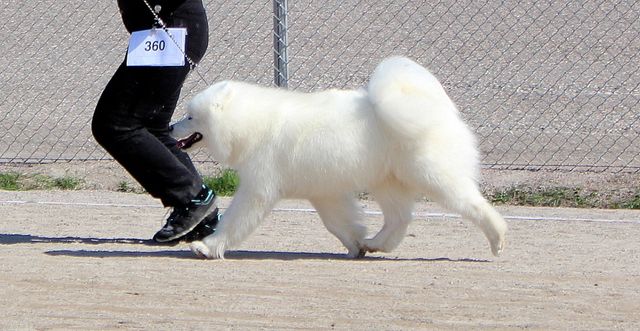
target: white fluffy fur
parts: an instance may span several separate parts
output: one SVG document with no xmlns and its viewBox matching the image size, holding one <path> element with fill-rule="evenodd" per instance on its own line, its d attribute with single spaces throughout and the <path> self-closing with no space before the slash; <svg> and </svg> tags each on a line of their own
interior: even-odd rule
<svg viewBox="0 0 640 331">
<path fill-rule="evenodd" d="M 351 257 L 362 256 L 365 252 L 390 251 L 399 245 L 411 220 L 415 197 L 422 194 L 469 219 L 481 229 L 489 241 L 493 254 L 498 255 L 504 247 L 506 222 L 482 196 L 477 186 L 478 154 L 473 135 L 461 119 L 457 109 L 436 78 L 420 65 L 404 57 L 392 57 L 383 61 L 375 70 L 366 89 L 356 90 L 330 90 L 313 93 L 301 93 L 231 81 L 219 82 L 194 97 L 189 104 L 186 116 L 174 125 L 174 137 L 185 137 L 196 131 L 204 134 L 203 142 L 216 160 L 238 170 L 240 185 L 216 232 L 190 247 L 196 254 L 209 258 L 223 258 L 226 249 L 238 244 L 251 234 L 279 200 L 285 198 L 308 199 L 318 212 L 327 229 L 343 243 Z M 367 239 L 355 193 L 364 191 L 372 192 L 384 215 L 384 225 L 376 235 Z"/>
</svg>

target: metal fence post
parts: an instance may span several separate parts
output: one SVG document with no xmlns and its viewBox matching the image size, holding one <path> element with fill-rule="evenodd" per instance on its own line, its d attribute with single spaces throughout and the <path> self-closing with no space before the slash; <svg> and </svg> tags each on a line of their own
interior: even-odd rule
<svg viewBox="0 0 640 331">
<path fill-rule="evenodd" d="M 287 50 L 288 44 L 287 35 L 288 31 L 287 18 L 288 13 L 287 0 L 273 0 L 274 12 L 274 20 L 273 24 L 274 42 L 274 82 L 276 86 L 287 88 L 288 86 L 288 59 Z"/>
</svg>

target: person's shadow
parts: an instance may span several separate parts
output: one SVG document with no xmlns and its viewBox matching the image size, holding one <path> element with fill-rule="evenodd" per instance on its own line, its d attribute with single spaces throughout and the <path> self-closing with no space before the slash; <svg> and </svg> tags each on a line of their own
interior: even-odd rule
<svg viewBox="0 0 640 331">
<path fill-rule="evenodd" d="M 99 238 L 66 236 L 68 237 L 53 237 L 19 234 L 0 234 L 0 245 L 51 243 L 58 244 L 84 244 L 91 245 L 112 244 L 137 245 L 159 247 L 176 247 L 176 249 L 152 250 L 88 250 L 84 249 L 64 250 L 50 250 L 43 253 L 54 256 L 91 257 L 98 258 L 121 257 L 167 257 L 183 259 L 199 259 L 187 247 L 185 243 L 175 244 L 159 244 L 150 239 L 128 238 Z M 433 258 L 403 258 L 379 256 L 368 256 L 358 259 L 349 258 L 345 253 L 298 252 L 234 250 L 225 253 L 225 259 L 232 260 L 280 260 L 284 261 L 297 260 L 333 260 L 356 261 L 411 261 L 444 262 L 488 263 L 492 261 L 481 259 L 464 258 L 454 259 L 445 257 Z"/>
</svg>

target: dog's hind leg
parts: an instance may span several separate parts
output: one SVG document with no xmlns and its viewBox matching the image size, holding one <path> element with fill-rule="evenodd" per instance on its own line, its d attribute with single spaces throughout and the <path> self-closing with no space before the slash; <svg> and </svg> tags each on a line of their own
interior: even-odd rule
<svg viewBox="0 0 640 331">
<path fill-rule="evenodd" d="M 380 251 L 385 252 L 389 252 L 396 248 L 402 241 L 405 237 L 407 228 L 412 219 L 412 215 L 414 204 L 414 196 L 409 192 L 400 187 L 385 187 L 384 189 L 376 190 L 372 192 L 382 211 L 384 216 L 384 224 L 380 231 L 372 238 L 364 240 L 367 251 L 372 252 Z"/>
<path fill-rule="evenodd" d="M 468 178 L 459 178 L 454 182 L 448 183 L 448 187 L 438 187 L 432 186 L 430 189 L 430 194 L 429 198 L 454 212 L 461 214 L 465 218 L 471 220 L 474 224 L 480 228 L 490 243 L 492 252 L 496 257 L 500 254 L 504 247 L 505 243 L 505 234 L 507 230 L 507 225 L 502 217 L 482 195 L 474 181 Z"/>
<path fill-rule="evenodd" d="M 241 183 L 231 203 L 224 213 L 222 219 L 218 224 L 214 233 L 203 239 L 202 242 L 196 242 L 192 243 L 191 248 L 196 255 L 214 259 L 222 259 L 227 248 L 235 246 L 239 244 L 244 240 L 256 229 L 266 215 L 267 216 L 279 199 L 279 197 L 270 196 L 264 186 L 260 190 L 254 185 L 244 185 Z"/>
<path fill-rule="evenodd" d="M 328 231 L 337 237 L 348 250 L 348 256 L 353 258 L 360 257 L 364 254 L 363 245 L 364 239 L 366 235 L 366 227 L 359 223 L 362 218 L 362 211 L 354 197 L 349 195 L 338 197 L 326 197 L 310 199 L 310 201 L 318 213 Z"/>
</svg>

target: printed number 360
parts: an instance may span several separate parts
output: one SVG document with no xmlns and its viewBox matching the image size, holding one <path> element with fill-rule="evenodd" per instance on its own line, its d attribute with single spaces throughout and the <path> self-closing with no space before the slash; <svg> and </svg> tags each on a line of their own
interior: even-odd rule
<svg viewBox="0 0 640 331">
<path fill-rule="evenodd" d="M 163 51 L 165 48 L 165 41 L 163 40 L 157 41 L 157 40 L 152 42 L 150 41 L 146 41 L 144 51 L 148 51 L 146 52 L 153 51 Z"/>
</svg>

